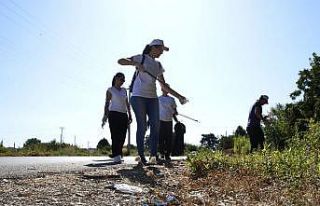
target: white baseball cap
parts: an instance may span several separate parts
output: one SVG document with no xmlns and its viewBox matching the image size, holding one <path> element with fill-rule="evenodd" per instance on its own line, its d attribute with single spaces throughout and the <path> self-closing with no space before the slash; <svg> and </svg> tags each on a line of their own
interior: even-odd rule
<svg viewBox="0 0 320 206">
<path fill-rule="evenodd" d="M 169 48 L 165 46 L 163 40 L 157 39 L 156 39 L 152 40 L 152 42 L 148 45 L 151 46 L 163 46 L 163 50 L 168 51 L 169 51 Z"/>
</svg>

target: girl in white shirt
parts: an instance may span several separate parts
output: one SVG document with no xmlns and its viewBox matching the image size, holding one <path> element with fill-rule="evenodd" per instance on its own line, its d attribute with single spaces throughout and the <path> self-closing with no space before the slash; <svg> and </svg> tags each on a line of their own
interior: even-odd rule
<svg viewBox="0 0 320 206">
<path fill-rule="evenodd" d="M 159 138 L 159 127 L 160 123 L 159 118 L 159 103 L 156 91 L 156 79 L 160 82 L 161 87 L 177 98 L 183 104 L 187 102 L 186 98 L 169 87 L 165 82 L 163 74 L 164 70 L 161 64 L 155 59 L 160 57 L 164 51 L 168 51 L 170 49 L 165 46 L 162 40 L 158 39 L 154 39 L 150 44 L 146 45 L 142 55 L 138 55 L 127 58 L 123 58 L 118 60 L 119 65 L 128 65 L 135 66 L 138 73 L 133 84 L 132 96 L 130 100 L 132 106 L 135 113 L 137 124 L 136 142 L 139 156 L 140 156 L 141 163 L 146 164 L 147 162 L 144 153 L 144 139 L 147 126 L 146 117 L 148 116 L 150 127 L 150 163 L 156 163 L 157 150 Z"/>
<path fill-rule="evenodd" d="M 117 73 L 113 78 L 112 83 L 112 87 L 108 88 L 106 95 L 106 99 L 103 119 L 102 120 L 102 127 L 104 126 L 107 120 L 109 120 L 109 127 L 111 135 L 112 145 L 112 155 L 115 163 L 121 163 L 122 150 L 125 140 L 128 126 L 132 121 L 129 102 L 128 103 L 126 88 L 121 87 L 125 81 L 125 77 L 123 73 Z"/>
</svg>

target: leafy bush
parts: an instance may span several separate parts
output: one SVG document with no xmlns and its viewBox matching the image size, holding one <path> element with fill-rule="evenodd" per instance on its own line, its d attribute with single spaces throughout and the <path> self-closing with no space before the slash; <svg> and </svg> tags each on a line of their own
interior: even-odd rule
<svg viewBox="0 0 320 206">
<path fill-rule="evenodd" d="M 194 152 L 190 153 L 187 157 L 187 164 L 191 169 L 191 170 L 195 175 L 200 176 L 207 174 L 207 172 L 211 170 L 211 169 L 215 169 L 222 168 L 226 161 L 224 160 L 225 156 L 223 155 L 221 151 L 214 151 L 210 149 L 206 148 L 201 148 L 198 152 Z"/>
<path fill-rule="evenodd" d="M 4 145 L 0 145 L 0 155 L 4 155 L 4 156 L 9 153 L 9 150 L 6 148 L 2 146 Z"/>
<path fill-rule="evenodd" d="M 294 136 L 299 134 L 303 134 L 303 132 L 307 130 L 307 120 L 303 119 L 299 107 L 295 104 L 289 104 L 283 105 L 279 104 L 274 108 L 272 108 L 268 116 L 269 116 L 268 120 L 265 124 L 264 130 L 266 138 L 266 143 L 270 145 L 273 149 L 282 150 L 289 146 L 288 145 L 290 141 Z"/>
<path fill-rule="evenodd" d="M 233 139 L 233 149 L 235 154 L 248 154 L 250 150 L 250 142 L 248 137 L 244 136 L 239 136 L 234 138 Z"/>
</svg>

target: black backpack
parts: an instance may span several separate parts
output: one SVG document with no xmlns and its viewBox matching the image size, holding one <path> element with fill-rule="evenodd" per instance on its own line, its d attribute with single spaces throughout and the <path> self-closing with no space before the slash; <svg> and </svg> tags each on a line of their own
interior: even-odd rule
<svg viewBox="0 0 320 206">
<path fill-rule="evenodd" d="M 136 69 L 136 70 L 133 75 L 130 86 L 129 87 L 129 92 L 132 93 L 133 88 L 135 80 L 139 72 L 140 71 Z M 144 64 L 145 56 L 146 55 L 142 54 L 142 58 L 141 62 L 142 66 Z"/>
</svg>

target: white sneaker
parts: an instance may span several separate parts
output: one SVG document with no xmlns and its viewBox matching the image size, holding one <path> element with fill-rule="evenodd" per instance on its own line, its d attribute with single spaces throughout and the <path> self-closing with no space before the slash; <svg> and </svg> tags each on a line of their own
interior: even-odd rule
<svg viewBox="0 0 320 206">
<path fill-rule="evenodd" d="M 149 163 L 152 164 L 156 164 L 157 163 L 156 156 L 150 156 Z"/>
<path fill-rule="evenodd" d="M 121 163 L 121 155 L 118 155 L 113 158 L 113 162 L 117 163 Z"/>
<path fill-rule="evenodd" d="M 141 160 L 140 156 L 137 156 L 135 159 L 135 161 L 140 162 Z"/>
</svg>

